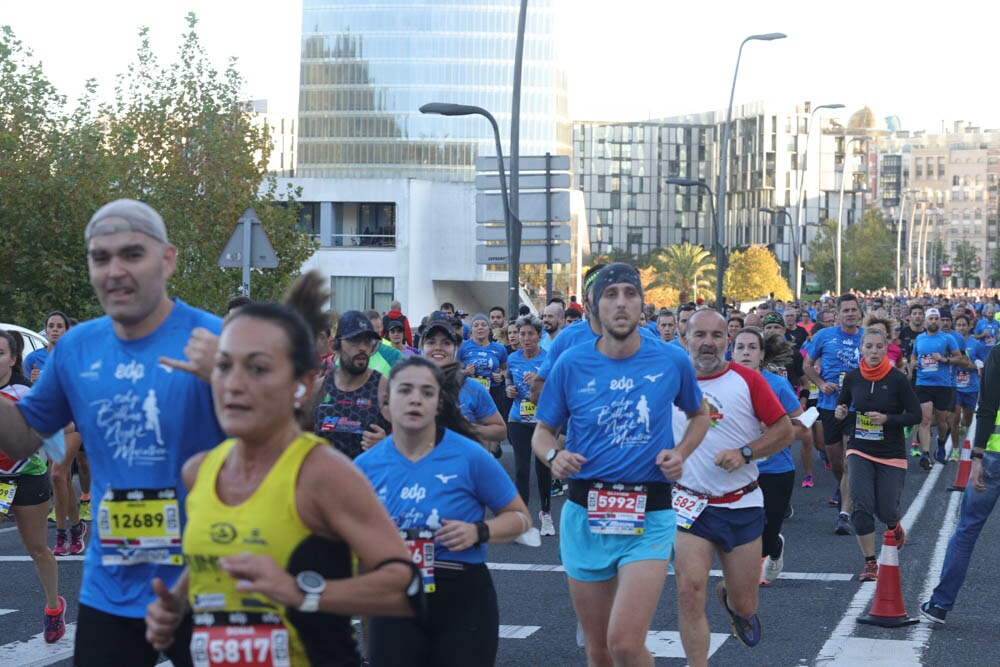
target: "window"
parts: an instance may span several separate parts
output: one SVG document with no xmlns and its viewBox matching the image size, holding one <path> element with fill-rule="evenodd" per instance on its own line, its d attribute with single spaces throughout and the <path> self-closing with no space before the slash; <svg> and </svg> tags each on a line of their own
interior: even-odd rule
<svg viewBox="0 0 1000 667">
<path fill-rule="evenodd" d="M 373 277 L 331 276 L 331 307 L 339 312 L 343 312 L 347 310 L 360 310 L 373 309 L 383 313 L 389 310 L 394 292 L 394 277 Z"/>
</svg>

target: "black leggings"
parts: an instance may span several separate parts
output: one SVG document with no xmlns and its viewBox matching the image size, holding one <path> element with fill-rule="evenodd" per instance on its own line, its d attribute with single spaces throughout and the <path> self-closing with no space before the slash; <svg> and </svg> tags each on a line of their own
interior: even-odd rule
<svg viewBox="0 0 1000 667">
<path fill-rule="evenodd" d="M 874 514 L 889 527 L 895 527 L 900 518 L 900 499 L 906 473 L 905 469 L 877 462 L 856 454 L 850 456 L 850 464 L 848 468 L 850 492 L 853 505 L 851 519 L 857 535 L 866 535 L 875 532 Z"/>
<path fill-rule="evenodd" d="M 550 468 L 535 456 L 531 447 L 531 440 L 535 425 L 531 423 L 526 423 L 511 421 L 508 425 L 508 436 L 515 455 L 515 485 L 521 497 L 527 506 L 530 496 L 530 468 L 533 460 L 536 474 L 537 487 L 540 497 L 541 510 L 545 512 L 550 511 L 552 477 Z"/>
<path fill-rule="evenodd" d="M 762 535 L 762 556 L 769 556 L 776 559 L 781 553 L 782 546 L 778 538 L 783 522 L 785 512 L 790 502 L 794 486 L 795 470 L 779 473 L 760 473 L 758 479 L 758 483 L 762 491 L 764 498 L 765 524 Z"/>
<path fill-rule="evenodd" d="M 157 663 L 160 654 L 145 640 L 146 624 L 144 618 L 132 618 L 113 615 L 80 603 L 78 613 L 73 665 L 77 667 L 106 667 L 116 665 L 133 667 L 152 666 Z M 192 617 L 188 614 L 176 631 L 174 643 L 164 652 L 176 667 L 192 667 L 190 648 L 192 629 Z"/>
<path fill-rule="evenodd" d="M 369 653 L 372 666 L 380 667 L 491 667 L 495 663 L 498 646 L 499 617 L 496 593 L 486 564 L 466 565 L 464 572 L 435 568 L 436 591 L 428 595 L 428 620 L 422 625 L 413 619 L 393 618 L 372 618 L 369 627 Z"/>
</svg>

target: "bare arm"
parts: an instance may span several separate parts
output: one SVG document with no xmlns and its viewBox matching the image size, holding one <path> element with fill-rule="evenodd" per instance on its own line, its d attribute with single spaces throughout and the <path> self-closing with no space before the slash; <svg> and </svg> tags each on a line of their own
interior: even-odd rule
<svg viewBox="0 0 1000 667">
<path fill-rule="evenodd" d="M 490 442 L 499 442 L 503 440 L 507 437 L 506 427 L 500 414 L 497 412 L 480 421 L 473 423 L 473 429 L 479 442 L 483 443 Z"/>
<path fill-rule="evenodd" d="M 12 401 L 0 399 L 0 451 L 12 459 L 17 460 L 25 459 L 36 452 L 42 446 L 42 437 L 28 425 L 23 416 Z"/>
<path fill-rule="evenodd" d="M 545 379 L 537 376 L 532 380 L 530 387 L 530 402 L 537 404 L 543 387 L 545 383 Z"/>
</svg>

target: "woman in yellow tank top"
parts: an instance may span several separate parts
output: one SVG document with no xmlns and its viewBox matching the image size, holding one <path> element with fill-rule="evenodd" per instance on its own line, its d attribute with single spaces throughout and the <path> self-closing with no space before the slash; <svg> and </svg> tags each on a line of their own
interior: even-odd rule
<svg viewBox="0 0 1000 667">
<path fill-rule="evenodd" d="M 364 476 L 342 455 L 311 434 L 301 432 L 295 413 L 313 379 L 317 360 L 311 330 L 299 313 L 275 304 L 254 304 L 242 307 L 226 322 L 216 350 L 212 384 L 216 415 L 231 439 L 187 461 L 182 474 L 189 491 L 183 546 L 187 569 L 172 591 L 157 579 L 152 584 L 158 598 L 147 610 L 147 639 L 160 651 L 172 643 L 175 630 L 188 613 L 193 614 L 192 655 L 195 665 L 248 665 L 272 667 L 310 665 L 360 665 L 360 659 L 350 625 L 350 614 L 413 615 L 408 591 L 417 592 L 420 580 L 405 546 Z M 317 314 L 324 300 L 315 281 L 306 278 L 298 288 L 312 293 L 308 299 Z M 351 577 L 351 551 L 368 572 Z"/>
</svg>

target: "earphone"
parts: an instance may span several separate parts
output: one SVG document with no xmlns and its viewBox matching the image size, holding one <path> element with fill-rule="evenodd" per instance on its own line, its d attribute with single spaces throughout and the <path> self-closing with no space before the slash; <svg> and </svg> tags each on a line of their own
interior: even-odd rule
<svg viewBox="0 0 1000 667">
<path fill-rule="evenodd" d="M 295 399 L 302 399 L 306 394 L 307 389 L 304 383 L 299 383 L 294 395 Z"/>
</svg>

